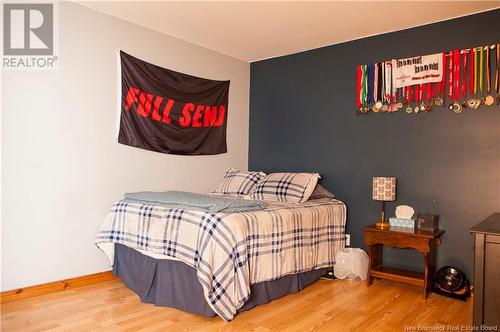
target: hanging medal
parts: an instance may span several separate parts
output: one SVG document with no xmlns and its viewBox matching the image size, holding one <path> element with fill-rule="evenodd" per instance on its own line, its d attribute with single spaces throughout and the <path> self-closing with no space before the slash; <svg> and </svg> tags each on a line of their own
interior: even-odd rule
<svg viewBox="0 0 500 332">
<path fill-rule="evenodd" d="M 375 108 L 375 104 L 377 100 L 377 81 L 376 83 L 377 75 L 377 64 L 375 63 L 371 65 L 371 91 L 372 94 L 371 99 L 371 106 L 372 112 Z M 380 111 L 379 110 L 378 108 L 376 112 Z"/>
<path fill-rule="evenodd" d="M 477 67 L 478 63 L 477 58 L 477 50 L 476 48 L 472 48 L 471 47 L 470 52 L 469 86 L 470 97 L 467 102 L 467 107 L 473 110 L 477 109 L 477 102 L 475 96 L 477 89 L 477 76 L 476 78 L 477 71 Z"/>
<path fill-rule="evenodd" d="M 391 63 L 390 61 L 386 61 L 384 64 L 385 74 L 385 97 L 387 102 L 390 103 L 391 101 L 392 80 L 391 73 Z"/>
<path fill-rule="evenodd" d="M 399 111 L 398 110 L 403 108 L 403 98 L 404 100 L 403 92 L 403 88 L 398 88 L 396 91 L 396 107 L 395 111 Z"/>
<path fill-rule="evenodd" d="M 433 92 L 431 83 L 426 83 L 426 93 L 427 103 L 425 106 L 425 110 L 426 112 L 430 112 L 432 109 L 432 102 Z"/>
<path fill-rule="evenodd" d="M 453 98 L 454 102 L 452 105 L 451 110 L 456 113 L 461 113 L 462 109 L 462 107 L 460 103 L 460 51 L 458 50 L 454 50 L 453 53 Z"/>
<path fill-rule="evenodd" d="M 475 49 L 471 47 L 469 55 L 470 59 L 469 72 L 469 91 L 470 97 L 467 102 L 468 106 L 469 108 L 472 101 L 475 90 L 474 92 L 475 83 Z"/>
<path fill-rule="evenodd" d="M 366 113 L 369 111 L 368 110 L 366 106 L 366 98 L 367 80 L 366 69 L 366 65 L 361 65 L 361 77 L 362 75 L 361 84 L 361 100 L 362 106 L 360 110 L 362 113 Z"/>
<path fill-rule="evenodd" d="M 476 61 L 475 60 L 476 49 L 472 47 L 469 51 L 469 59 L 470 57 L 469 64 L 469 93 L 470 97 L 467 101 L 467 107 L 472 108 L 471 105 L 475 103 L 474 100 L 474 88 L 476 85 L 476 79 L 474 75 L 474 70 Z"/>
<path fill-rule="evenodd" d="M 378 95 L 378 63 L 375 63 L 374 66 L 374 105 L 373 107 L 380 111 L 380 108 L 377 107 Z"/>
<path fill-rule="evenodd" d="M 363 96 L 364 104 L 364 112 L 367 113 L 371 110 L 370 109 L 368 105 L 368 65 L 364 65 L 364 73 L 363 88 L 364 92 Z"/>
<path fill-rule="evenodd" d="M 387 112 L 388 110 L 388 104 L 386 90 L 386 76 L 387 78 L 386 62 L 382 62 L 382 66 L 381 70 L 382 76 L 382 85 L 381 94 L 383 102 L 382 104 L 381 111 L 382 112 Z"/>
<path fill-rule="evenodd" d="M 453 72 L 454 65 L 453 62 L 454 58 L 453 57 L 453 52 L 450 51 L 448 54 L 448 80 L 447 93 L 450 103 L 448 106 L 449 110 L 453 110 L 453 101 L 454 97 L 453 93 L 454 89 L 453 90 L 454 85 L 453 80 L 454 79 Z"/>
<path fill-rule="evenodd" d="M 475 95 L 473 99 L 468 102 L 468 105 L 471 109 L 476 110 L 479 108 L 482 102 L 482 98 L 477 95 L 480 91 L 482 96 L 483 88 L 483 47 L 479 47 L 475 52 L 475 72 L 474 77 L 475 81 L 474 88 Z"/>
<path fill-rule="evenodd" d="M 491 76 L 490 63 L 491 65 L 490 58 L 490 47 L 488 44 L 486 47 L 486 59 L 485 63 L 486 71 L 486 79 L 487 91 L 487 95 L 484 100 L 484 105 L 489 106 L 493 105 L 495 100 L 492 94 L 491 93 Z"/>
<path fill-rule="evenodd" d="M 476 85 L 476 90 L 475 103 L 473 109 L 476 110 L 479 108 L 483 100 L 482 101 L 482 96 L 478 96 L 478 91 L 482 95 L 483 93 L 483 64 L 484 58 L 483 60 L 483 55 L 484 51 L 482 46 L 481 48 L 480 46 L 479 51 L 480 52 L 476 51 L 476 66 L 477 68 L 475 76 L 477 84 Z"/>
<path fill-rule="evenodd" d="M 380 110 L 381 109 L 376 107 L 377 95 L 377 83 L 378 85 L 377 78 L 378 72 L 377 63 L 375 63 L 370 66 L 372 66 L 373 76 L 372 83 L 371 81 L 373 94 L 372 100 L 373 99 L 372 103 L 371 108 L 373 112 L 378 113 Z"/>
<path fill-rule="evenodd" d="M 385 98 L 385 62 L 381 62 L 380 65 L 380 75 L 381 73 L 380 80 L 381 82 L 380 87 L 381 85 L 380 93 L 380 97 L 382 105 L 381 108 L 381 112 L 384 112 Z"/>
<path fill-rule="evenodd" d="M 438 93 L 437 91 L 438 96 L 434 101 L 434 105 L 439 106 L 443 106 L 444 108 L 444 98 L 443 100 L 444 86 L 446 81 L 445 76 L 446 78 L 446 55 L 443 51 L 442 56 L 443 60 L 442 61 L 442 79 L 441 81 L 437 83 L 437 87 Z"/>
<path fill-rule="evenodd" d="M 401 98 L 400 102 L 401 102 L 403 107 L 408 103 L 407 99 L 407 95 L 406 88 L 408 87 L 402 87 L 401 90 Z"/>
<path fill-rule="evenodd" d="M 428 96 L 427 85 L 427 83 L 424 83 L 420 85 L 421 93 L 421 100 L 422 102 L 420 111 L 425 111 L 426 113 L 428 109 L 428 105 L 426 103 L 426 96 Z"/>
<path fill-rule="evenodd" d="M 387 88 L 387 99 L 389 102 L 388 109 L 387 111 L 392 113 L 398 110 L 396 103 L 396 92 L 392 79 L 392 62 L 388 60 L 389 68 L 389 74 L 388 76 L 389 86 L 385 87 Z"/>
<path fill-rule="evenodd" d="M 467 97 L 467 86 L 466 82 L 467 76 L 467 69 L 468 55 L 469 53 L 467 49 L 463 49 L 465 50 L 462 50 L 462 72 L 461 91 L 463 98 L 464 96 L 464 101 L 462 104 L 462 108 L 467 108 L 466 95 Z"/>
<path fill-rule="evenodd" d="M 361 104 L 361 106 L 359 109 L 359 110 L 361 113 L 365 113 L 365 103 L 364 96 L 365 88 L 364 90 L 365 84 L 365 72 L 364 65 L 360 65 L 360 73 L 361 77 L 360 84 L 359 90 L 360 88 L 359 95 L 359 100 Z"/>
<path fill-rule="evenodd" d="M 392 110 L 392 62 L 390 61 L 386 61 L 384 66 L 385 68 L 385 97 L 388 105 L 384 105 L 384 111 L 388 112 L 388 111 Z"/>
<path fill-rule="evenodd" d="M 479 72 L 479 60 L 480 62 L 479 55 L 480 51 L 476 48 L 473 49 L 473 54 L 471 60 L 473 59 L 474 65 L 472 66 L 471 64 L 471 69 L 473 72 L 473 77 L 471 81 L 473 81 L 473 88 L 471 92 L 472 92 L 473 96 L 472 98 L 468 100 L 468 107 L 472 109 L 473 110 L 477 110 L 480 105 L 481 101 L 481 100 L 477 98 L 477 91 L 479 82 L 478 70 Z"/>
<path fill-rule="evenodd" d="M 396 101 L 397 99 L 397 89 L 393 90 L 394 94 L 391 95 L 391 105 L 390 103 L 389 108 L 388 112 L 391 113 L 392 113 L 398 110 L 397 107 Z"/>
<path fill-rule="evenodd" d="M 421 108 L 421 103 L 423 102 L 421 97 L 422 95 L 422 90 L 421 92 L 422 86 L 421 84 L 416 84 L 415 87 L 415 93 L 414 97 L 415 105 L 414 111 L 415 109 L 415 113 L 419 113 L 422 109 Z"/>
<path fill-rule="evenodd" d="M 413 107 L 412 109 L 411 103 L 412 87 L 410 86 L 408 86 L 404 88 L 406 93 L 405 92 L 407 102 L 407 106 L 405 110 L 405 111 L 407 114 L 411 114 L 413 111 Z"/>
<path fill-rule="evenodd" d="M 424 102 L 425 100 L 424 101 L 425 84 L 420 84 L 419 87 L 419 100 L 421 103 L 419 107 L 419 111 L 421 112 L 426 110 L 426 106 Z"/>
<path fill-rule="evenodd" d="M 434 105 L 437 106 L 444 106 L 444 102 L 443 95 L 445 88 L 444 90 L 445 75 L 443 75 L 443 80 L 439 82 L 437 82 L 437 92 L 438 96 L 437 97 L 434 101 Z"/>
<path fill-rule="evenodd" d="M 393 74 L 392 61 L 391 64 L 391 98 L 392 96 L 391 104 L 396 104 L 397 92 L 397 90 L 394 83 L 394 78 Z M 397 108 L 397 106 L 396 105 L 393 107 Z"/>
<path fill-rule="evenodd" d="M 382 111 L 383 104 L 382 102 L 383 98 L 382 85 L 382 74 L 383 72 L 381 63 L 377 63 L 377 74 L 376 76 L 377 80 L 376 88 L 377 94 L 375 106 L 381 111 Z"/>
</svg>

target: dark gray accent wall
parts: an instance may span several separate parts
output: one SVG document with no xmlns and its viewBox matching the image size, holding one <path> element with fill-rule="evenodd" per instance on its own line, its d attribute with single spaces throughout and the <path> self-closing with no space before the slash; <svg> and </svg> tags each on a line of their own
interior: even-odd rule
<svg viewBox="0 0 500 332">
<path fill-rule="evenodd" d="M 323 176 L 322 183 L 348 206 L 347 230 L 352 236 L 352 246 L 364 248 L 362 227 L 374 222 L 379 215 L 380 203 L 371 200 L 371 179 L 377 175 L 395 176 L 398 180 L 397 202 L 387 205 L 387 214 L 393 216 L 395 205 L 408 204 L 420 212 L 440 214 L 441 226 L 446 232 L 438 252 L 438 265 L 451 264 L 464 269 L 472 280 L 473 256 L 473 241 L 468 229 L 494 212 L 500 212 L 500 110 L 498 106 L 456 114 L 444 109 L 437 109 L 427 114 L 407 115 L 403 113 L 355 115 L 355 66 L 389 59 L 421 55 L 500 42 L 500 10 L 488 12 L 416 28 L 376 36 L 287 56 L 251 63 L 250 132 L 249 169 L 269 172 L 284 171 L 317 171 Z M 422 266 L 423 258 L 417 254 L 389 248 L 384 254 L 385 261 L 401 267 L 417 268 Z"/>
</svg>

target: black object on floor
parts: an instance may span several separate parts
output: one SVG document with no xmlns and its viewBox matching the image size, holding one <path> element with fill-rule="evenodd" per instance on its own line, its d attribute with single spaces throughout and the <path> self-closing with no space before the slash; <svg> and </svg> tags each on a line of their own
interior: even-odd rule
<svg viewBox="0 0 500 332">
<path fill-rule="evenodd" d="M 471 295 L 470 288 L 470 284 L 465 275 L 462 271 L 457 268 L 449 266 L 445 266 L 438 270 L 434 279 L 432 291 L 435 293 L 457 299 L 464 301 Z"/>
<path fill-rule="evenodd" d="M 333 271 L 334 270 L 331 270 L 329 271 L 325 274 L 320 277 L 320 279 L 330 280 L 334 280 L 338 279 L 334 276 Z"/>
</svg>

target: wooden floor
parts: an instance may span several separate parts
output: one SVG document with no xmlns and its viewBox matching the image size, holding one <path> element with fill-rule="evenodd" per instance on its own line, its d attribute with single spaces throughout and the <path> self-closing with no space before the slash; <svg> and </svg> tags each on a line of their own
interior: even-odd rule
<svg viewBox="0 0 500 332">
<path fill-rule="evenodd" d="M 1 331 L 8 331 L 208 331 L 387 331 L 452 330 L 448 325 L 458 326 L 459 330 L 461 325 L 467 326 L 471 325 L 472 307 L 472 299 L 465 303 L 433 294 L 426 300 L 422 299 L 420 287 L 384 280 L 376 280 L 372 286 L 367 289 L 364 282 L 354 282 L 338 280 L 320 280 L 297 294 L 291 294 L 267 304 L 259 306 L 249 311 L 238 314 L 232 322 L 227 323 L 218 317 L 206 318 L 169 308 L 162 308 L 140 303 L 138 297 L 124 286 L 120 279 L 1 305 Z"/>
</svg>

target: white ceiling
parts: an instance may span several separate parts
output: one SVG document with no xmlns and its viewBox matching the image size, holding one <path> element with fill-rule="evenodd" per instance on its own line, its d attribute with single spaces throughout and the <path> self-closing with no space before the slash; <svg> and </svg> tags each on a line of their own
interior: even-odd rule
<svg viewBox="0 0 500 332">
<path fill-rule="evenodd" d="M 83 5 L 201 46 L 250 62 L 293 53 L 364 37 L 431 23 L 500 7 L 500 0 L 494 1 L 352 1 L 293 2 L 279 1 L 274 2 L 258 1 L 233 2 L 229 1 L 212 2 L 168 1 L 77 1 Z"/>
</svg>

